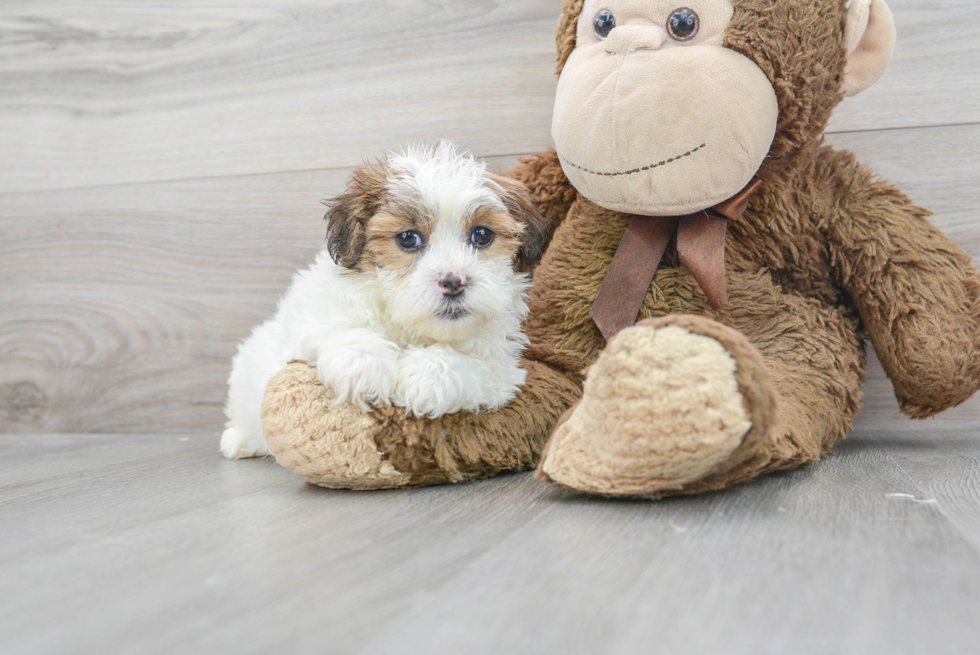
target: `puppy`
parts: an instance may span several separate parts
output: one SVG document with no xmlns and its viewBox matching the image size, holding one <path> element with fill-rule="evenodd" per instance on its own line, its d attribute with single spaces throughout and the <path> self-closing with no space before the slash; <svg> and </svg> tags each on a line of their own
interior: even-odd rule
<svg viewBox="0 0 980 655">
<path fill-rule="evenodd" d="M 458 151 L 451 143 L 441 142 L 434 146 L 412 148 L 355 171 L 345 191 L 328 204 L 326 245 L 309 269 L 296 274 L 274 317 L 256 328 L 240 346 L 232 366 L 221 451 L 228 459 L 269 455 L 262 427 L 261 408 L 267 381 L 295 358 L 315 364 L 321 382 L 332 389 L 337 402 L 355 403 L 369 412 L 371 405 L 393 404 L 421 417 L 438 417 L 452 412 L 499 408 L 511 400 L 527 375 L 518 362 L 528 342 L 522 331 L 531 268 L 537 263 L 547 236 L 541 219 L 520 183 L 487 173 L 485 163 Z"/>
</svg>

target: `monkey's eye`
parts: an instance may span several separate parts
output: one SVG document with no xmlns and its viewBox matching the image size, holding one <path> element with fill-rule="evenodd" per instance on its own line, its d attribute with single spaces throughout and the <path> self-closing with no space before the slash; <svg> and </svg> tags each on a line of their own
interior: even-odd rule
<svg viewBox="0 0 980 655">
<path fill-rule="evenodd" d="M 698 33 L 700 26 L 700 22 L 699 17 L 695 11 L 689 8 L 683 7 L 673 11 L 668 18 L 667 23 L 667 31 L 672 38 L 678 41 L 687 41 L 693 39 Z"/>
<path fill-rule="evenodd" d="M 396 241 L 399 247 L 406 251 L 415 251 L 419 249 L 424 245 L 424 241 L 421 235 L 415 231 L 407 231 L 401 233 L 396 236 Z"/>
<path fill-rule="evenodd" d="M 495 238 L 495 233 L 487 227 L 475 227 L 470 234 L 470 241 L 475 247 L 480 249 L 485 248 L 492 244 Z"/>
<path fill-rule="evenodd" d="M 597 36 L 603 40 L 607 38 L 609 34 L 616 26 L 616 20 L 614 15 L 611 10 L 606 9 L 599 12 L 599 13 L 594 20 L 594 29 Z"/>
</svg>

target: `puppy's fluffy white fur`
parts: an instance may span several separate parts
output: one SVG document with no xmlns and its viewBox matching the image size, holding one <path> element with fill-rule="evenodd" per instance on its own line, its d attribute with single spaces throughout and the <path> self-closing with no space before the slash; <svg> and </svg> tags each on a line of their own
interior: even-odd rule
<svg viewBox="0 0 980 655">
<path fill-rule="evenodd" d="M 300 358 L 316 365 L 320 380 L 334 391 L 337 402 L 352 402 L 368 410 L 376 404 L 393 404 L 419 416 L 438 417 L 451 412 L 499 408 L 511 400 L 527 376 L 518 363 L 528 341 L 522 331 L 529 276 L 514 264 L 535 228 L 527 216 L 515 217 L 515 206 L 530 207 L 513 199 L 524 189 L 487 173 L 484 162 L 460 153 L 447 141 L 431 147 L 420 146 L 387 156 L 378 166 L 362 169 L 360 183 L 355 179 L 329 212 L 328 243 L 309 268 L 296 274 L 274 317 L 256 328 L 240 346 L 230 374 L 226 429 L 221 437 L 221 452 L 231 459 L 270 454 L 262 429 L 261 408 L 267 382 L 291 360 Z M 476 248 L 472 231 L 482 217 L 493 213 L 514 217 L 515 235 L 498 235 L 496 248 Z M 424 246 L 412 254 L 384 239 L 397 240 L 399 227 L 379 232 L 376 221 L 384 221 L 385 227 L 423 224 Z M 450 274 L 466 282 L 462 296 L 449 298 L 443 282 Z M 363 180 L 377 179 L 373 189 Z"/>
</svg>

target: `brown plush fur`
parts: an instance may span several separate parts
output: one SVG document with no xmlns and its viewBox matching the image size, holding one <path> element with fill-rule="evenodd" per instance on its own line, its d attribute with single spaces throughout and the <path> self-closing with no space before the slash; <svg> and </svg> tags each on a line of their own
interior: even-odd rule
<svg viewBox="0 0 980 655">
<path fill-rule="evenodd" d="M 375 489 L 448 483 L 533 467 L 561 412 L 579 396 L 581 383 L 577 376 L 564 375 L 536 362 L 523 363 L 528 373 L 527 388 L 511 404 L 496 412 L 479 415 L 459 413 L 438 420 L 410 418 L 402 408 L 380 407 L 367 414 L 352 405 L 334 405 L 330 392 L 319 383 L 315 369 L 304 362 L 294 362 L 270 381 L 264 403 L 264 428 L 271 448 L 280 463 L 312 483 L 335 488 Z M 371 441 L 371 448 L 362 447 L 363 440 Z M 348 471 L 346 480 L 339 472 Z"/>
<path fill-rule="evenodd" d="M 737 363 L 739 389 L 754 427 L 728 461 L 700 479 L 648 489 L 648 496 L 718 489 L 770 471 L 791 468 L 827 455 L 849 430 L 861 404 L 865 336 L 871 340 L 894 386 L 903 411 L 916 418 L 929 416 L 966 400 L 980 385 L 980 280 L 966 255 L 928 222 L 929 213 L 856 162 L 853 155 L 822 146 L 820 135 L 833 107 L 840 101 L 845 57 L 843 43 L 844 0 L 737 0 L 726 44 L 757 62 L 776 88 L 780 109 L 779 130 L 761 175 L 765 182 L 742 219 L 731 224 L 726 252 L 730 302 L 720 311 L 711 310 L 697 284 L 678 263 L 675 248 L 669 248 L 641 309 L 641 318 L 671 317 L 667 321 L 721 342 Z M 595 363 L 606 344 L 588 314 L 629 218 L 603 209 L 577 195 L 563 175 L 553 152 L 526 159 L 513 175 L 528 187 L 554 233 L 534 278 L 527 329 L 530 340 L 527 387 L 509 407 L 495 413 L 449 416 L 437 421 L 412 419 L 385 407 L 369 415 L 372 436 L 382 457 L 413 484 L 461 480 L 532 465 L 562 414 L 581 399 L 584 372 Z M 314 416 L 332 412 L 327 391 L 311 392 L 310 374 L 299 367 L 286 370 L 272 385 L 280 395 L 265 405 L 271 444 L 296 444 Z M 559 70 L 574 46 L 575 24 L 583 0 L 566 0 L 558 33 Z M 293 454 L 282 463 L 299 471 L 306 455 Z M 294 448 L 329 457 L 300 443 Z"/>
</svg>

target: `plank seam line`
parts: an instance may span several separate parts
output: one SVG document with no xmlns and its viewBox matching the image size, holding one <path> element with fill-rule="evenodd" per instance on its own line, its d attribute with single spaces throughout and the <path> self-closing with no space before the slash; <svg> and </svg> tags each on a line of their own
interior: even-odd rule
<svg viewBox="0 0 980 655">
<path fill-rule="evenodd" d="M 0 189 L 0 197 L 29 195 L 34 194 L 91 190 L 137 186 L 147 186 L 223 180 L 230 179 L 244 179 L 267 176 L 352 170 L 366 162 L 369 157 L 356 164 L 294 169 L 247 173 L 162 179 L 61 187 L 42 187 L 24 190 L 8 189 Z M 980 125 L 980 121 L 954 123 L 900 126 L 885 128 L 846 130 L 829 130 L 824 132 L 825 135 L 841 135 L 890 132 L 969 127 Z M 473 153 L 485 160 L 495 158 L 518 157 L 531 155 L 544 150 L 554 150 L 551 146 L 529 152 L 485 154 Z"/>
<path fill-rule="evenodd" d="M 932 129 L 954 128 L 975 126 L 980 125 L 980 121 L 970 121 L 966 122 L 935 124 L 927 124 L 878 128 L 843 130 L 828 130 L 823 133 L 827 135 L 854 134 L 871 133 L 880 133 L 902 131 L 916 131 Z"/>
<path fill-rule="evenodd" d="M 351 171 L 368 162 L 370 158 L 366 158 L 359 163 L 335 166 L 293 169 L 247 173 L 225 174 L 219 175 L 161 179 L 60 187 L 43 187 L 24 190 L 8 189 L 0 189 L 0 197 L 23 196 L 38 194 L 94 190 L 140 186 L 148 186 L 237 179 L 244 179 L 268 176 L 323 172 Z M 477 155 L 480 159 L 487 160 L 501 158 L 530 156 L 545 150 L 553 150 L 548 147 L 541 149 L 527 152 Z"/>
</svg>

